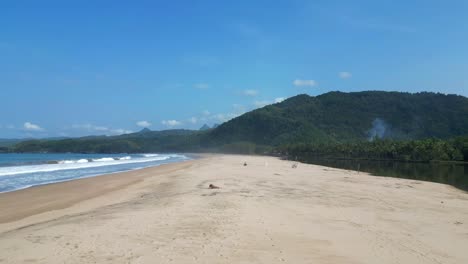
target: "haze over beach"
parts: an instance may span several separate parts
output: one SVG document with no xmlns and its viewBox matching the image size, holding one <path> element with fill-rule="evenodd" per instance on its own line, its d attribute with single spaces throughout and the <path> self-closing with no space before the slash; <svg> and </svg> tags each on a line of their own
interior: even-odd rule
<svg viewBox="0 0 468 264">
<path fill-rule="evenodd" d="M 98 1 L 13 1 L 0 3 L 0 143 L 0 263 L 367 263 L 468 263 L 468 83 L 466 77 L 468 66 L 467 1 L 412 1 L 240 1 L 209 1 L 140 1 L 134 2 Z"/>
</svg>

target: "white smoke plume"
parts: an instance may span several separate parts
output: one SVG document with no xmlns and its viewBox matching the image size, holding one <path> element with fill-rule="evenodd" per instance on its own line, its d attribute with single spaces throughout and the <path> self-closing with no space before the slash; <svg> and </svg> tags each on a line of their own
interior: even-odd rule
<svg viewBox="0 0 468 264">
<path fill-rule="evenodd" d="M 372 141 L 378 138 L 383 138 L 388 134 L 389 128 L 389 127 L 384 120 L 380 118 L 376 118 L 372 123 L 372 127 L 368 132 L 368 140 L 371 141 Z"/>
</svg>

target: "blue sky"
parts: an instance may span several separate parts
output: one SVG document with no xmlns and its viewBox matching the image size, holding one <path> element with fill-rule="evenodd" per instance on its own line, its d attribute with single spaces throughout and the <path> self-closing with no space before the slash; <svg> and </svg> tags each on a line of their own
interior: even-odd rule
<svg viewBox="0 0 468 264">
<path fill-rule="evenodd" d="M 412 1 L 295 1 L 0 1 L 0 138 L 25 137 L 76 136 L 95 134 L 119 134 L 148 127 L 153 130 L 176 128 L 198 128 L 205 124 L 220 123 L 251 109 L 302 93 L 316 95 L 331 91 L 387 90 L 416 92 L 427 91 L 468 95 L 468 1 L 442 1 L 438 0 Z"/>
</svg>

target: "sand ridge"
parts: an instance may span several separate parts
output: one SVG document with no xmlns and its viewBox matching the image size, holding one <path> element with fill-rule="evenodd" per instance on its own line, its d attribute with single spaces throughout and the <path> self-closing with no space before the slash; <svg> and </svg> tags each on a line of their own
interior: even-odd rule
<svg viewBox="0 0 468 264">
<path fill-rule="evenodd" d="M 449 186 L 427 182 L 370 176 L 356 172 L 303 164 L 294 169 L 291 162 L 269 157 L 232 155 L 212 155 L 198 160 L 118 174 L 56 184 L 0 195 L 1 217 L 4 221 L 0 226 L 0 263 L 266 263 L 468 263 L 468 194 Z M 63 197 L 74 197 L 67 204 L 57 203 L 37 211 L 37 206 L 45 201 L 56 201 Z M 98 192 L 85 193 L 82 188 L 90 188 Z M 18 199 L 14 206 L 4 203 Z M 15 216 L 15 205 L 22 214 Z M 210 184 L 221 188 L 209 189 Z"/>
</svg>

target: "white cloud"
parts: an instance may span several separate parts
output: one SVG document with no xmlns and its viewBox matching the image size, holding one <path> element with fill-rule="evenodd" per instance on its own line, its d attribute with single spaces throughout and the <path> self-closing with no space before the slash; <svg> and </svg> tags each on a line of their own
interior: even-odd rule
<svg viewBox="0 0 468 264">
<path fill-rule="evenodd" d="M 97 131 L 108 131 L 109 129 L 107 127 L 101 126 L 95 126 L 93 129 Z"/>
<path fill-rule="evenodd" d="M 318 85 L 318 83 L 314 80 L 305 80 L 297 79 L 293 81 L 294 86 L 301 87 L 313 87 Z"/>
<path fill-rule="evenodd" d="M 40 126 L 29 122 L 25 122 L 23 126 L 25 130 L 32 131 L 43 131 L 44 129 L 40 127 Z"/>
<path fill-rule="evenodd" d="M 254 96 L 258 95 L 259 92 L 256 90 L 250 89 L 245 90 L 243 91 L 243 95 L 250 96 Z"/>
<path fill-rule="evenodd" d="M 175 120 L 164 120 L 163 119 L 162 124 L 166 126 L 171 127 L 177 126 L 183 124 L 179 121 Z"/>
<path fill-rule="evenodd" d="M 199 84 L 195 84 L 194 87 L 198 89 L 203 90 L 207 89 L 211 86 L 209 84 L 205 83 L 197 83 Z"/>
<path fill-rule="evenodd" d="M 265 100 L 259 100 L 261 101 L 255 101 L 254 104 L 256 107 L 261 107 L 271 104 L 271 101 Z"/>
<path fill-rule="evenodd" d="M 347 79 L 352 77 L 352 74 L 349 72 L 340 72 L 339 75 L 340 78 L 343 79 Z"/>
<path fill-rule="evenodd" d="M 287 98 L 283 97 L 279 97 L 274 99 L 274 103 L 279 103 L 285 100 Z"/>
<path fill-rule="evenodd" d="M 123 129 L 112 129 L 109 131 L 113 134 L 119 135 L 124 134 L 134 133 L 132 132 L 134 131 Z"/>
<path fill-rule="evenodd" d="M 246 112 L 248 108 L 246 106 L 239 104 L 232 104 L 232 111 L 227 113 L 219 113 L 215 114 L 211 113 L 207 110 L 202 111 L 201 115 L 192 117 L 186 120 L 187 122 L 192 124 L 205 123 L 209 124 L 226 122 Z M 171 127 L 181 125 L 183 123 L 176 120 L 165 120 L 161 123 L 166 126 Z"/>
<path fill-rule="evenodd" d="M 91 124 L 75 124 L 71 126 L 72 129 L 76 129 L 85 131 L 89 133 L 101 133 L 107 135 L 116 135 L 133 133 L 133 131 L 131 130 L 123 129 L 121 128 L 115 129 L 104 126 L 95 125 Z"/>
<path fill-rule="evenodd" d="M 142 127 L 146 127 L 144 128 L 151 126 L 151 123 L 147 121 L 140 121 L 136 123 L 136 125 Z"/>
<path fill-rule="evenodd" d="M 225 122 L 230 120 L 240 115 L 232 113 L 228 113 L 226 114 L 217 114 L 211 117 L 214 119 L 220 122 Z"/>
<path fill-rule="evenodd" d="M 80 129 L 90 131 L 108 131 L 109 129 L 108 127 L 102 126 L 97 126 L 90 124 L 75 124 L 71 127 L 75 129 Z"/>
<path fill-rule="evenodd" d="M 233 107 L 235 112 L 241 114 L 245 113 L 247 110 L 245 106 L 240 104 L 233 104 L 232 107 Z"/>
<path fill-rule="evenodd" d="M 279 103 L 285 100 L 287 98 L 283 97 L 278 97 L 273 100 L 262 100 L 254 101 L 253 105 L 258 108 L 263 107 L 267 105 L 275 103 Z"/>
<path fill-rule="evenodd" d="M 190 123 L 195 124 L 198 122 L 198 118 L 194 117 L 191 117 L 189 120 Z"/>
</svg>

